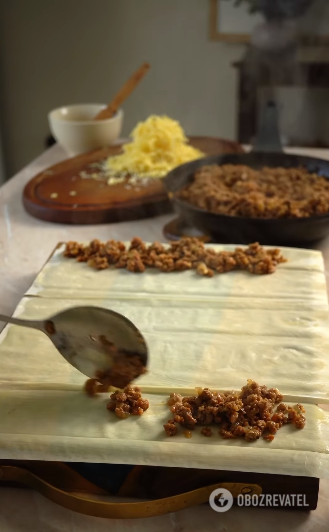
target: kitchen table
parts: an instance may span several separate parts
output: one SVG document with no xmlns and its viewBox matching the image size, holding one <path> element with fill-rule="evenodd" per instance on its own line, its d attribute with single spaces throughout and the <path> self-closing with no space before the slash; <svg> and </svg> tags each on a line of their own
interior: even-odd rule
<svg viewBox="0 0 329 532">
<path fill-rule="evenodd" d="M 317 510 L 309 513 L 305 512 L 254 508 L 233 508 L 226 513 L 216 513 L 207 505 L 192 508 L 173 514 L 140 520 L 114 521 L 83 516 L 60 507 L 33 491 L 14 488 L 0 488 L 0 531 L 5 532 L 52 532 L 59 531 L 74 532 L 86 530 L 96 532 L 107 531 L 110 527 L 113 532 L 136 530 L 159 532 L 192 532 L 197 531 L 254 532 L 255 530 L 271 532 L 327 532 L 329 525 L 329 480 L 321 480 L 318 505 Z M 0 188 L 0 307 L 2 313 L 11 314 L 58 242 L 70 240 L 87 241 L 96 238 L 103 240 L 113 239 L 128 240 L 136 235 L 147 241 L 163 240 L 162 227 L 173 215 L 167 215 L 145 220 L 93 226 L 80 226 L 53 224 L 36 219 L 26 213 L 22 204 L 22 192 L 25 185 L 31 178 L 48 167 L 66 158 L 64 151 L 56 144 L 21 171 Z M 329 159 L 329 150 L 296 148 L 288 151 Z M 323 252 L 327 277 L 329 272 L 329 237 L 316 247 Z"/>
</svg>

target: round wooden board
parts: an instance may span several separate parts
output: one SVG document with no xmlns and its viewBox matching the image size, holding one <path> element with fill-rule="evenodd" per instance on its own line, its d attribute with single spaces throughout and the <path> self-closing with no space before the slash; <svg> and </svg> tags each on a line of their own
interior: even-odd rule
<svg viewBox="0 0 329 532">
<path fill-rule="evenodd" d="M 90 164 L 102 161 L 108 157 L 122 152 L 122 145 L 116 145 L 87 153 L 66 160 L 47 169 L 36 176 L 26 185 L 23 194 L 23 202 L 26 210 L 33 216 L 43 220 L 56 223 L 77 224 L 93 224 L 131 220 L 144 218 L 170 212 L 172 208 L 161 179 L 150 180 L 146 186 L 137 186 L 126 188 L 127 182 L 109 186 L 106 181 L 82 178 L 79 173 L 97 171 L 90 168 Z M 237 142 L 208 137 L 190 137 L 190 144 L 209 155 L 220 153 L 242 153 L 243 149 Z"/>
</svg>

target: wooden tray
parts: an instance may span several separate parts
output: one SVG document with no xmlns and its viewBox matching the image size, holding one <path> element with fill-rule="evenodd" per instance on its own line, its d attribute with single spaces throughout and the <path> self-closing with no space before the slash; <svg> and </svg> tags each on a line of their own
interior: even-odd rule
<svg viewBox="0 0 329 532">
<path fill-rule="evenodd" d="M 110 186 L 104 181 L 81 178 L 80 172 L 96 172 L 89 164 L 101 161 L 112 155 L 116 155 L 122 152 L 122 144 L 94 151 L 68 159 L 47 169 L 36 176 L 26 185 L 23 194 L 23 201 L 25 208 L 32 216 L 49 222 L 73 224 L 93 224 L 124 221 L 144 218 L 170 212 L 172 208 L 161 180 L 154 179 L 146 186 L 127 189 L 125 182 Z M 237 142 L 208 137 L 190 137 L 190 144 L 209 155 L 220 153 L 244 153 L 242 148 Z"/>
<path fill-rule="evenodd" d="M 276 508 L 291 510 L 311 511 L 317 509 L 319 485 L 319 478 L 247 472 L 152 466 L 133 466 L 130 473 L 123 471 L 116 490 L 104 489 L 104 482 L 100 482 L 100 475 L 106 480 L 111 474 L 108 469 L 114 464 L 87 464 L 89 472 L 88 478 L 75 470 L 75 463 L 70 464 L 50 461 L 0 459 L 0 487 L 27 488 L 35 490 L 50 500 L 65 508 L 86 515 L 111 519 L 132 519 L 156 516 L 178 511 L 201 504 L 208 504 L 209 496 L 215 489 L 224 488 L 232 493 L 236 507 L 238 494 L 248 494 L 257 496 L 269 494 L 288 495 L 303 494 L 306 506 L 282 506 L 279 500 Z M 54 254 L 64 243 L 59 242 L 45 262 L 46 265 Z M 97 498 L 106 496 L 117 497 L 115 501 L 108 502 Z M 120 502 L 128 497 L 139 502 Z M 99 466 L 105 470 L 100 473 Z M 147 502 L 138 501 L 145 498 Z"/>
<path fill-rule="evenodd" d="M 304 506 L 282 506 L 278 499 L 276 508 L 307 511 L 315 510 L 317 506 L 319 485 L 319 479 L 311 477 L 298 477 L 279 475 L 173 468 L 145 467 L 136 466 L 127 477 L 118 493 L 111 493 L 91 482 L 74 470 L 74 465 L 52 462 L 0 460 L 0 487 L 23 487 L 32 488 L 54 502 L 70 510 L 87 515 L 106 518 L 131 519 L 155 516 L 177 511 L 208 502 L 210 494 L 216 489 L 224 488 L 231 492 L 236 506 L 238 494 L 263 495 L 303 495 Z M 99 495 L 117 495 L 116 501 L 107 502 L 96 500 Z M 120 502 L 120 497 L 135 499 L 146 499 L 146 502 Z M 98 476 L 100 471 L 96 464 L 94 473 Z M 104 476 L 110 474 L 104 464 Z"/>
</svg>

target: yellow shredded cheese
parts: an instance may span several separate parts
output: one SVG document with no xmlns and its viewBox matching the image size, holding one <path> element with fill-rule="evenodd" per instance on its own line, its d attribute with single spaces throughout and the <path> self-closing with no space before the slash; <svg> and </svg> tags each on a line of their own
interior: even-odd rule
<svg viewBox="0 0 329 532">
<path fill-rule="evenodd" d="M 106 162 L 106 167 L 109 174 L 113 176 L 128 175 L 135 175 L 140 177 L 155 178 L 159 178 L 163 177 L 171 170 L 179 165 L 204 156 L 202 152 L 189 145 L 182 128 L 178 122 L 166 116 L 158 116 L 152 115 L 144 122 L 138 123 L 131 134 L 132 141 L 123 146 L 123 154 L 108 158 Z"/>
</svg>

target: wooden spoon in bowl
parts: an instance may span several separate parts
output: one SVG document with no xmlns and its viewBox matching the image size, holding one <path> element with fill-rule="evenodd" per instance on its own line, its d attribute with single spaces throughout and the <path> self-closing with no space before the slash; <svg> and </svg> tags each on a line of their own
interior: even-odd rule
<svg viewBox="0 0 329 532">
<path fill-rule="evenodd" d="M 95 116 L 94 120 L 99 120 L 108 119 L 112 117 L 116 112 L 121 105 L 128 97 L 148 71 L 150 67 L 149 63 L 144 63 L 127 81 L 116 95 L 109 105 Z"/>
</svg>

